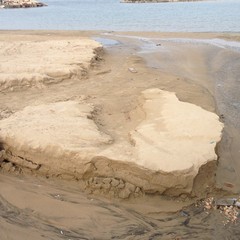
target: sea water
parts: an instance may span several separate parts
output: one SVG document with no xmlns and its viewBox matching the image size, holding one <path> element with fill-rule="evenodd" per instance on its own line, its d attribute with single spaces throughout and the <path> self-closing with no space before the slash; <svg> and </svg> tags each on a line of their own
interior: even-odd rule
<svg viewBox="0 0 240 240">
<path fill-rule="evenodd" d="M 224 0 L 168 3 L 142 3 L 138 4 L 124 3 L 120 3 L 120 0 L 40 0 L 49 5 L 47 7 L 22 9 L 0 9 L 0 29 L 35 29 L 64 30 L 97 30 L 130 31 L 146 31 L 179 32 L 240 32 L 240 0 Z"/>
</svg>

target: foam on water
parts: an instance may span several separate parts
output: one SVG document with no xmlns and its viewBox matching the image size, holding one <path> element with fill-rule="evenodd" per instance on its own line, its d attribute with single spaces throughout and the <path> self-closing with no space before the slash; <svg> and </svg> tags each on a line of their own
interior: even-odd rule
<svg viewBox="0 0 240 240">
<path fill-rule="evenodd" d="M 113 36 L 125 38 L 135 39 L 139 40 L 142 44 L 141 47 L 141 51 L 138 53 L 149 53 L 157 50 L 162 51 L 167 51 L 167 49 L 162 46 L 160 47 L 162 48 L 158 48 L 158 44 L 161 45 L 161 42 L 165 41 L 170 42 L 181 43 L 186 44 L 184 43 L 197 44 L 201 44 L 212 45 L 216 47 L 233 50 L 234 51 L 240 52 L 240 42 L 234 41 L 229 41 L 222 39 L 218 38 L 210 39 L 204 39 L 184 38 L 151 38 L 134 36 L 115 34 L 109 33 L 105 33 L 102 35 L 109 36 Z"/>
<path fill-rule="evenodd" d="M 216 46 L 216 47 L 230 49 L 236 51 L 240 51 L 240 42 L 233 41 L 229 41 L 222 39 L 217 38 L 213 39 L 200 39 L 182 38 L 163 38 L 160 40 L 164 41 L 168 41 L 180 43 L 184 43 L 199 44 L 204 44 Z"/>
</svg>

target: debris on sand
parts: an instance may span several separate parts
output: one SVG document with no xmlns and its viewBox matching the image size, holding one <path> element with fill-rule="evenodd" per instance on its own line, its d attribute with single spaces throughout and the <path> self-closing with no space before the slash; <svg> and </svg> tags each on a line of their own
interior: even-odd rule
<svg viewBox="0 0 240 240">
<path fill-rule="evenodd" d="M 236 223 L 239 217 L 240 199 L 234 198 L 224 198 L 215 200 L 213 197 L 210 197 L 203 200 L 203 207 L 207 214 L 209 214 L 211 210 L 219 211 L 219 213 L 223 215 L 225 219 L 223 222 L 224 226 L 225 225 L 229 223 Z"/>
<path fill-rule="evenodd" d="M 137 70 L 134 68 L 131 67 L 127 69 L 132 73 L 137 73 Z"/>
</svg>

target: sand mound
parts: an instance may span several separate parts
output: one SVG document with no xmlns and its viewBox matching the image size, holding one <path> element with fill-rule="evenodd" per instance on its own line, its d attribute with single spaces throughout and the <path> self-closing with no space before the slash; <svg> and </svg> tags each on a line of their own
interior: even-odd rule
<svg viewBox="0 0 240 240">
<path fill-rule="evenodd" d="M 1 57 L 0 62 L 0 91 L 8 89 L 12 90 L 24 87 L 43 87 L 43 85 L 54 83 L 75 77 L 78 78 L 86 74 L 86 71 L 89 67 L 95 56 L 95 49 L 100 48 L 100 44 L 90 39 L 80 39 L 78 40 L 59 40 L 37 41 L 22 41 L 0 42 L 0 53 Z"/>
<path fill-rule="evenodd" d="M 106 193 L 116 197 L 127 198 L 131 196 L 138 196 L 144 193 L 164 193 L 177 196 L 183 193 L 191 193 L 194 180 L 201 166 L 216 159 L 215 148 L 216 144 L 221 138 L 221 133 L 223 126 L 218 120 L 218 116 L 192 104 L 180 102 L 174 94 L 156 89 L 150 89 L 143 92 L 140 105 L 146 116 L 140 125 L 130 133 L 129 141 L 125 140 L 114 142 L 112 138 L 99 130 L 94 120 L 94 107 L 86 103 L 79 103 L 75 101 L 58 102 L 46 105 L 28 107 L 6 119 L 0 121 L 0 136 L 9 161 L 17 165 L 45 175 L 64 177 L 68 176 L 85 181 L 87 189 L 95 192 Z"/>
</svg>

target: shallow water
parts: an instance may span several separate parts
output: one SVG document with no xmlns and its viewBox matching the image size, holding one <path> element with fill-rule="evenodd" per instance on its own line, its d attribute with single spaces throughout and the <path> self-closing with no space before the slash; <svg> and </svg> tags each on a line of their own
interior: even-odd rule
<svg viewBox="0 0 240 240">
<path fill-rule="evenodd" d="M 130 31 L 151 31 L 174 32 L 240 32 L 240 0 L 225 0 L 209 1 L 189 2 L 150 4 L 126 4 L 122 3 L 118 0 L 71 0 L 67 1 L 61 0 L 42 0 L 47 3 L 49 7 L 25 9 L 8 9 L 0 10 L 0 18 L 1 24 L 0 29 L 41 29 L 64 30 L 112 30 L 117 31 L 121 30 Z"/>
<path fill-rule="evenodd" d="M 120 44 L 119 41 L 113 40 L 113 39 L 98 37 L 93 37 L 94 40 L 100 43 L 105 47 L 108 47 Z"/>
<path fill-rule="evenodd" d="M 107 37 L 108 36 L 113 36 L 123 38 L 131 39 L 135 39 L 141 42 L 141 49 L 140 53 L 153 53 L 157 51 L 164 51 L 164 44 L 160 44 L 166 42 L 171 42 L 181 44 L 188 44 L 201 46 L 202 45 L 208 45 L 213 46 L 224 49 L 231 50 L 236 52 L 240 52 L 240 42 L 236 41 L 231 41 L 218 38 L 209 39 L 185 38 L 160 38 L 132 36 L 120 34 L 110 33 L 106 32 L 106 33 L 101 34 Z M 118 44 L 119 42 L 115 40 L 106 38 L 94 38 L 95 40 L 100 42 L 102 45 L 107 47 L 111 45 Z M 161 46 L 160 48 L 157 46 Z"/>
</svg>

